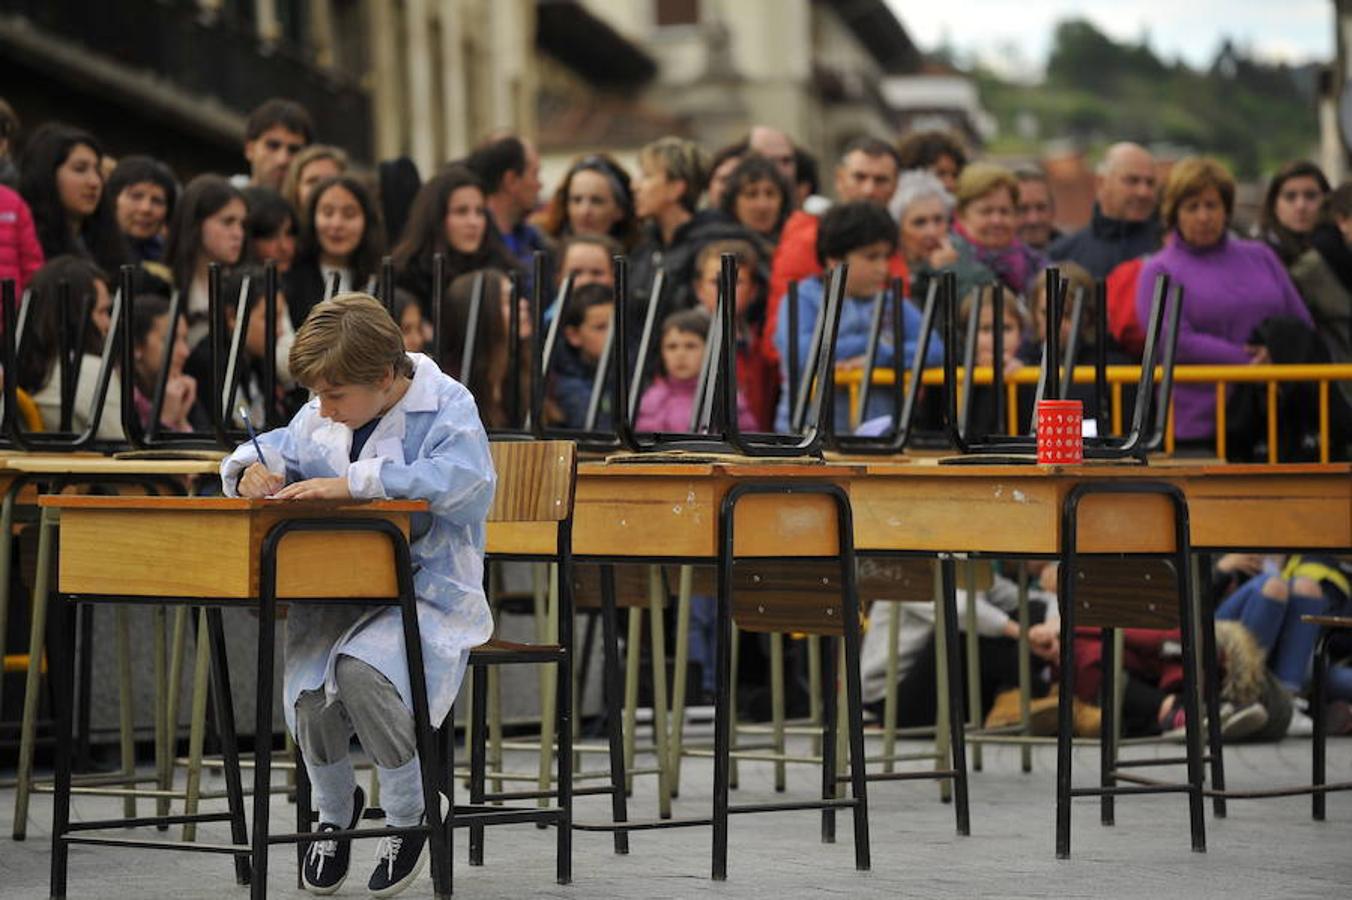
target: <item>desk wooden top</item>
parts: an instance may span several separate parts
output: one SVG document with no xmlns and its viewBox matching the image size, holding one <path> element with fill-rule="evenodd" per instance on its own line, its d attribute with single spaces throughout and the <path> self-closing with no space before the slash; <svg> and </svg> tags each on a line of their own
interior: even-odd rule
<svg viewBox="0 0 1352 900">
<path fill-rule="evenodd" d="M 427 501 L 402 499 L 382 500 L 303 500 L 255 499 L 236 497 L 130 496 L 50 495 L 39 498 L 39 505 L 61 509 L 120 510 L 153 510 L 179 513 L 202 512 L 293 512 L 298 516 L 310 516 L 348 511 L 384 513 L 410 513 L 427 511 Z"/>
<path fill-rule="evenodd" d="M 1181 461 L 1169 466 L 1086 465 L 1069 467 L 936 465 L 883 462 L 868 465 L 867 476 L 850 481 L 858 549 L 1053 554 L 1059 552 L 1059 527 L 1064 498 L 1075 485 L 1087 482 L 1153 481 L 1179 486 L 1187 500 L 1192 546 L 1201 549 L 1324 549 L 1343 552 L 1352 547 L 1352 464 L 1228 465 L 1200 461 L 1189 466 Z M 1080 507 L 1079 547 L 1086 552 L 1168 552 L 1174 541 L 1169 503 L 1160 497 L 1120 494 L 1087 498 Z"/>
<path fill-rule="evenodd" d="M 861 473 L 867 464 L 857 461 L 823 462 L 812 460 L 770 461 L 752 458 L 712 458 L 696 455 L 685 461 L 671 455 L 653 454 L 658 458 L 650 462 L 637 455 L 602 461 L 578 462 L 578 477 L 618 477 L 671 478 L 675 477 L 752 479 L 785 478 L 832 479 Z"/>
<path fill-rule="evenodd" d="M 0 471 L 22 474 L 41 475 L 213 475 L 219 472 L 220 460 L 198 459 L 155 459 L 147 458 L 121 459 L 95 454 L 25 453 L 7 453 L 0 457 Z"/>
<path fill-rule="evenodd" d="M 687 461 L 669 454 L 649 460 L 630 457 L 579 463 L 574 511 L 573 550 L 578 556 L 713 560 L 717 556 L 719 511 L 724 497 L 735 484 L 762 481 L 831 483 L 846 486 L 850 478 L 862 475 L 865 468 L 856 464 L 824 464 L 818 461 L 789 461 L 693 456 Z M 735 539 L 738 556 L 827 556 L 839 553 L 834 503 L 823 495 L 750 495 L 739 501 Z M 489 552 L 551 554 L 556 549 L 553 523 L 496 523 L 489 523 L 487 534 Z"/>
<path fill-rule="evenodd" d="M 244 599 L 258 596 L 261 544 L 274 525 L 286 519 L 326 517 L 382 518 L 391 521 L 408 537 L 411 514 L 427 509 L 424 501 L 293 501 L 211 497 L 63 496 L 41 497 L 40 504 L 61 510 L 60 589 L 65 592 L 92 595 Z M 369 532 L 294 532 L 278 546 L 278 597 L 389 597 L 397 593 L 392 551 L 387 537 Z"/>
<path fill-rule="evenodd" d="M 592 462 L 580 464 L 575 512 L 574 553 L 603 557 L 712 558 L 716 554 L 718 513 L 723 495 L 737 481 L 814 479 L 847 486 L 851 497 L 856 545 L 859 550 L 1053 555 L 1058 553 L 1062 503 L 1074 485 L 1088 481 L 1158 481 L 1180 486 L 1188 500 L 1191 542 L 1196 549 L 1325 549 L 1345 552 L 1352 547 L 1352 464 L 1228 465 L 1206 460 L 1177 460 L 1166 466 L 1096 464 L 1068 467 L 1005 465 L 938 465 L 935 459 L 869 460 L 858 458 L 813 465 L 780 465 L 761 462 Z M 751 556 L 825 555 L 835 551 L 834 510 L 822 497 L 747 497 L 738 508 L 737 554 Z M 1114 495 L 1085 499 L 1080 512 L 1079 545 L 1084 552 L 1167 552 L 1173 545 L 1171 507 L 1155 496 Z M 497 552 L 521 545 L 522 529 L 489 528 L 489 547 Z M 538 553 L 552 552 L 552 538 L 543 532 L 533 545 Z"/>
</svg>

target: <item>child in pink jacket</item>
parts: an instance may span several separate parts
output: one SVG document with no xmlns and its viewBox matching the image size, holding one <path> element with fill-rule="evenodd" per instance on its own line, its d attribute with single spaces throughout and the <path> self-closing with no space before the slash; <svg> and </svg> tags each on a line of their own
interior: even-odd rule
<svg viewBox="0 0 1352 900">
<path fill-rule="evenodd" d="M 690 432 L 697 383 L 710 326 L 710 315 L 701 307 L 670 314 L 663 322 L 660 342 L 662 374 L 656 376 L 643 395 L 634 428 L 636 432 L 674 434 Z M 755 419 L 744 398 L 739 391 L 737 409 L 739 427 L 745 432 L 757 430 Z"/>
<path fill-rule="evenodd" d="M 21 297 L 23 291 L 34 274 L 43 264 L 44 259 L 29 207 L 19 194 L 10 188 L 0 185 L 0 281 L 11 279 L 16 281 L 16 298 Z"/>
</svg>

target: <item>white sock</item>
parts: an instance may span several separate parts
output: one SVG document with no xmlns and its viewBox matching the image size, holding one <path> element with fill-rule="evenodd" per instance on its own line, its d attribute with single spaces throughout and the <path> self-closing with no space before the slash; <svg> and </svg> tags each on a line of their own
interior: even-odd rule
<svg viewBox="0 0 1352 900">
<path fill-rule="evenodd" d="M 332 763 L 319 764 L 307 759 L 305 763 L 311 786 L 314 804 L 318 811 L 320 823 L 334 824 L 344 829 L 348 828 L 352 820 L 355 783 L 355 777 L 350 756 Z"/>
<path fill-rule="evenodd" d="M 415 754 L 407 763 L 395 768 L 376 766 L 381 792 L 381 805 L 385 811 L 387 825 L 395 827 L 410 827 L 420 823 L 424 810 L 424 805 L 419 757 Z"/>
</svg>

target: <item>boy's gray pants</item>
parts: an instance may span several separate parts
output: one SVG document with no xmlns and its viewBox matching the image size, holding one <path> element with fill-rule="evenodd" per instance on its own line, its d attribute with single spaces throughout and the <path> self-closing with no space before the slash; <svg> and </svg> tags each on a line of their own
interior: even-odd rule
<svg viewBox="0 0 1352 900">
<path fill-rule="evenodd" d="M 381 788 L 381 804 L 387 815 L 387 824 L 398 827 L 418 824 L 424 811 L 421 778 L 417 756 L 413 718 L 394 686 L 377 669 L 353 657 L 340 655 L 334 667 L 339 696 L 328 704 L 324 688 L 301 693 L 295 705 L 295 740 L 303 755 L 320 821 L 347 828 L 352 820 L 355 777 L 350 756 L 350 742 L 354 733 L 375 765 Z"/>
</svg>

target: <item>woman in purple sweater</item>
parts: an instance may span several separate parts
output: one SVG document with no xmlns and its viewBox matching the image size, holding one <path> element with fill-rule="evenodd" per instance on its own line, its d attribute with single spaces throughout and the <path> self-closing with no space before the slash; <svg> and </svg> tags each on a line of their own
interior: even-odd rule
<svg viewBox="0 0 1352 900">
<path fill-rule="evenodd" d="M 1181 364 L 1264 364 L 1272 362 L 1266 347 L 1252 343 L 1253 331 L 1269 317 L 1295 317 L 1313 329 L 1311 317 L 1276 254 L 1262 242 L 1238 238 L 1227 231 L 1234 205 L 1235 181 L 1225 167 L 1215 159 L 1195 157 L 1182 160 L 1171 169 L 1160 208 L 1168 235 L 1164 248 L 1145 262 L 1139 278 L 1136 304 L 1139 321 L 1147 322 L 1156 277 L 1163 272 L 1185 289 L 1175 361 Z M 1180 442 L 1210 442 L 1215 436 L 1215 389 L 1210 385 L 1179 385 L 1174 388 L 1176 438 Z"/>
</svg>

